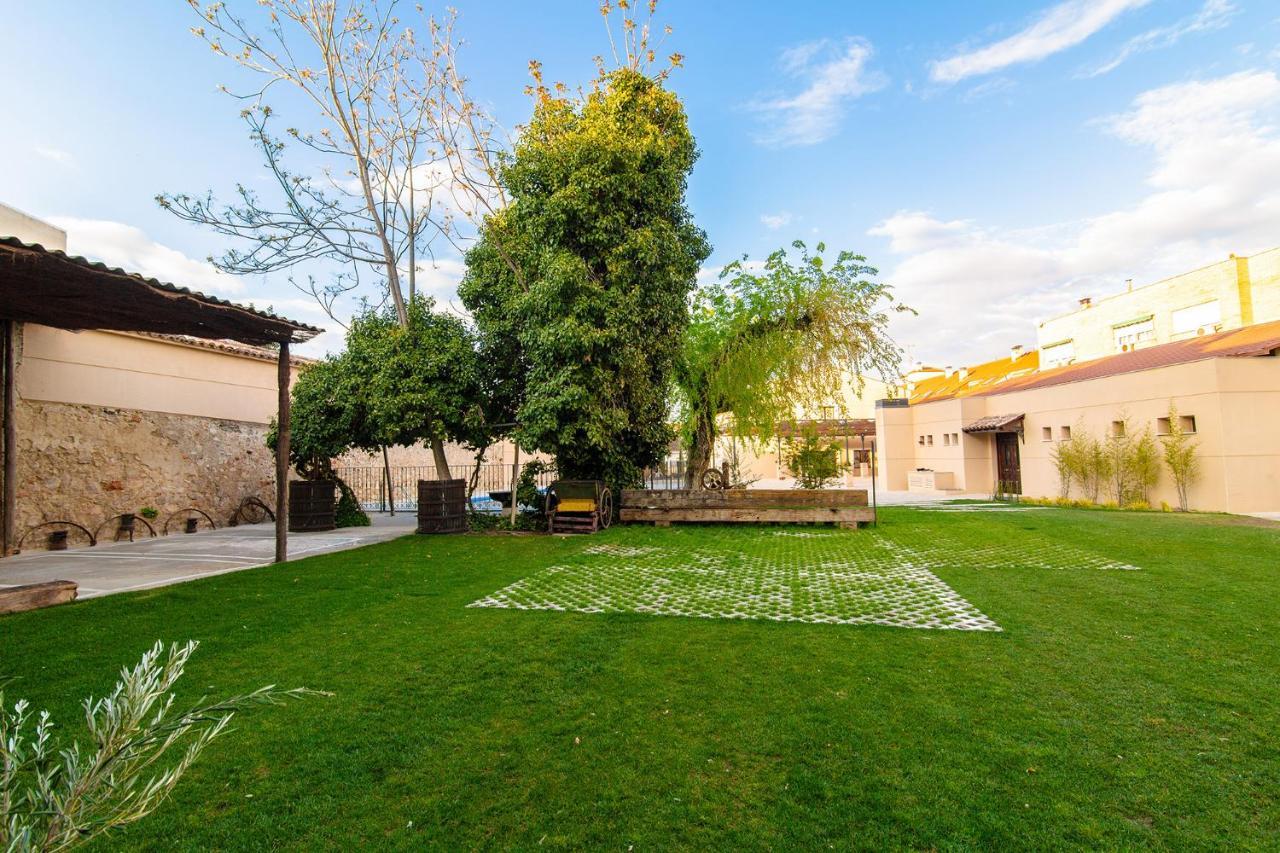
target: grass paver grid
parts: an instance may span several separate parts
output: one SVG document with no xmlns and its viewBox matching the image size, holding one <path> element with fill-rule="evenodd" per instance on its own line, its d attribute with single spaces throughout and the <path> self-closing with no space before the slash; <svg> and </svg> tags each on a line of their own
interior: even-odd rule
<svg viewBox="0 0 1280 853">
<path fill-rule="evenodd" d="M 996 545 L 966 553 L 939 541 L 910 546 L 872 530 L 848 531 L 719 528 L 711 538 L 694 538 L 686 548 L 585 543 L 574 555 L 474 602 L 469 606 L 596 613 L 625 612 L 705 618 L 745 619 L 834 624 L 873 624 L 909 628 L 998 631 L 1000 626 L 939 579 L 932 569 L 958 563 L 990 564 L 994 560 L 1013 561 L 1052 569 L 1062 565 L 1103 569 L 1135 568 L 1067 547 L 1043 553 Z"/>
</svg>

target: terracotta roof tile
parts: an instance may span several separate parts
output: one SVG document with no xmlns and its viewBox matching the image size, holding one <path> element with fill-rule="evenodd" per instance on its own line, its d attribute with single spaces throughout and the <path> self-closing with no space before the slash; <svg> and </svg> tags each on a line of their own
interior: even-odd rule
<svg viewBox="0 0 1280 853">
<path fill-rule="evenodd" d="M 1280 321 L 1276 321 L 1144 348 L 1038 372 L 1030 375 L 1010 379 L 981 391 L 981 396 L 1033 389 L 1153 369 L 1214 358 L 1250 357 L 1271 355 L 1280 349 Z"/>
</svg>

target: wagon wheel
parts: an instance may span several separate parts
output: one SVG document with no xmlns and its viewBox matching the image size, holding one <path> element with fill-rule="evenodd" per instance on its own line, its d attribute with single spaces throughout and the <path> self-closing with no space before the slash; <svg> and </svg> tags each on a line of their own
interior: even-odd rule
<svg viewBox="0 0 1280 853">
<path fill-rule="evenodd" d="M 243 499 L 232 516 L 230 522 L 231 526 L 235 526 L 240 523 L 257 524 L 266 520 L 275 521 L 274 512 L 262 500 L 255 496 L 250 496 Z"/>
<path fill-rule="evenodd" d="M 725 484 L 723 474 L 719 469 L 713 468 L 709 468 L 701 475 L 701 484 L 704 489 L 709 490 L 721 490 L 725 488 Z"/>
<path fill-rule="evenodd" d="M 611 491 L 607 488 L 603 490 L 600 500 L 599 515 L 599 523 L 601 529 L 607 529 L 611 524 L 613 512 L 613 501 Z"/>
</svg>

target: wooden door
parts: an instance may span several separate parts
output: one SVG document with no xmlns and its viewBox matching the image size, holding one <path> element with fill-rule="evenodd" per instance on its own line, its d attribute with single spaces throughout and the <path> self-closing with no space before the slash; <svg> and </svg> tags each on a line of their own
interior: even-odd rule
<svg viewBox="0 0 1280 853">
<path fill-rule="evenodd" d="M 1021 484 L 1019 438 L 1017 433 L 995 433 L 996 443 L 997 473 L 997 492 L 1004 494 L 1021 494 Z"/>
</svg>

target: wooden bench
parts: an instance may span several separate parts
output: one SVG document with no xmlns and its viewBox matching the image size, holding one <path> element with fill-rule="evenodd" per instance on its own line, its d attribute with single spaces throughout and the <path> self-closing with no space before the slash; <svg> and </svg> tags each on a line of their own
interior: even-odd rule
<svg viewBox="0 0 1280 853">
<path fill-rule="evenodd" d="M 742 489 L 697 491 L 681 490 L 622 490 L 621 521 L 652 522 L 657 526 L 668 526 L 673 522 L 734 523 L 834 523 L 845 529 L 874 521 L 874 512 L 868 505 L 868 491 L 859 489 L 829 490 L 788 490 Z"/>
<path fill-rule="evenodd" d="M 78 583 L 66 580 L 57 580 L 48 582 L 0 588 L 0 615 L 20 612 L 70 602 L 77 597 Z"/>
</svg>

